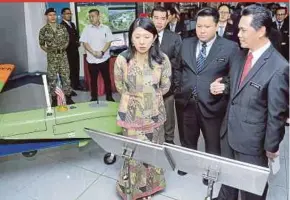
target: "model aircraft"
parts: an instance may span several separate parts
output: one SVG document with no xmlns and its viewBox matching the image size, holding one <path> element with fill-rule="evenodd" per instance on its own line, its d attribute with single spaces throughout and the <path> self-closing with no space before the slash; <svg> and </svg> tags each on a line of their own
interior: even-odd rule
<svg viewBox="0 0 290 200">
<path fill-rule="evenodd" d="M 19 112 L 0 114 L 0 139 L 8 141 L 9 140 L 44 140 L 67 139 L 77 138 L 79 139 L 88 138 L 88 135 L 84 132 L 84 128 L 88 128 L 101 130 L 116 134 L 121 133 L 121 128 L 116 123 L 116 116 L 118 107 L 118 103 L 105 101 L 78 103 L 71 105 L 60 106 L 52 108 L 50 104 L 50 99 L 49 99 L 47 83 L 45 74 L 43 76 L 43 80 L 47 105 L 47 108 L 31 110 Z"/>
</svg>

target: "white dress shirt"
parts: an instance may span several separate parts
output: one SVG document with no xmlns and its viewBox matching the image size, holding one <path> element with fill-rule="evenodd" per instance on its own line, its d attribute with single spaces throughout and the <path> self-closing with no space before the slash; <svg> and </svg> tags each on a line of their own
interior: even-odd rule
<svg viewBox="0 0 290 200">
<path fill-rule="evenodd" d="M 69 25 L 72 29 L 72 27 L 71 23 L 63 19 L 64 22 L 68 24 L 68 27 Z"/>
<path fill-rule="evenodd" d="M 253 56 L 251 68 L 254 66 L 257 61 L 267 49 L 271 46 L 271 42 L 270 41 L 265 44 L 265 45 L 258 49 L 252 52 L 251 52 Z"/>
<path fill-rule="evenodd" d="M 163 37 L 164 31 L 163 29 L 162 31 L 158 33 L 159 45 L 161 45 Z"/>
<path fill-rule="evenodd" d="M 206 43 L 207 47 L 206 48 L 206 57 L 207 57 L 213 44 L 216 39 L 216 34 L 215 37 L 213 39 Z M 202 43 L 204 42 L 199 41 L 196 48 L 196 59 L 197 59 L 202 48 Z"/>
<path fill-rule="evenodd" d="M 170 23 L 170 30 L 173 32 L 175 32 L 177 21 L 176 22 Z"/>
<path fill-rule="evenodd" d="M 282 28 L 284 21 L 281 21 L 280 24 L 280 28 L 279 26 L 279 22 L 277 20 L 276 22 L 277 30 L 281 31 L 279 30 Z"/>
<path fill-rule="evenodd" d="M 85 27 L 80 38 L 80 42 L 87 43 L 89 44 L 91 48 L 95 51 L 102 51 L 106 43 L 114 41 L 113 40 L 113 36 L 111 31 L 109 27 L 105 25 L 101 24 L 97 26 L 90 24 Z M 110 53 L 109 48 L 104 54 L 102 58 L 97 58 L 89 52 L 87 50 L 87 57 L 86 59 L 88 63 L 95 64 L 102 63 L 109 59 L 110 57 Z"/>
</svg>

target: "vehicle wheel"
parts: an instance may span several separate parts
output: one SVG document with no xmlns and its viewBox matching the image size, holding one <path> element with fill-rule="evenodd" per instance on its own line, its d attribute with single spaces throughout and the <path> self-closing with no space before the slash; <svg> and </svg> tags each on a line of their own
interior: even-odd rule
<svg viewBox="0 0 290 200">
<path fill-rule="evenodd" d="M 104 159 L 104 163 L 108 165 L 111 165 L 115 163 L 116 161 L 116 156 L 114 154 L 108 153 L 106 155 L 105 153 Z"/>
<path fill-rule="evenodd" d="M 23 156 L 28 158 L 33 157 L 37 154 L 37 150 L 33 150 L 33 151 L 26 152 L 22 152 L 22 154 Z"/>
</svg>

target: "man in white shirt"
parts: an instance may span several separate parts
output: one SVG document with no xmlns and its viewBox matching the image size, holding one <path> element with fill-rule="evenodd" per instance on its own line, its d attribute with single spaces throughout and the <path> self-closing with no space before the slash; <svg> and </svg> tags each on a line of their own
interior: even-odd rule
<svg viewBox="0 0 290 200">
<path fill-rule="evenodd" d="M 289 64 L 277 51 L 271 44 L 268 37 L 271 30 L 271 12 L 262 6 L 253 5 L 244 8 L 242 12 L 242 16 L 239 23 L 239 37 L 242 48 L 249 49 L 247 54 L 236 54 L 230 66 L 230 91 L 229 104 L 227 108 L 227 112 L 221 127 L 221 150 L 222 156 L 248 163 L 265 167 L 268 167 L 268 163 L 278 156 L 279 145 L 284 136 L 286 120 L 288 116 L 289 92 Z M 238 199 L 238 190 L 228 186 L 222 186 L 219 195 L 218 200 L 234 200 Z M 265 200 L 268 186 L 266 186 L 262 196 L 259 196 L 245 191 L 241 191 L 241 200 Z M 210 92 L 214 95 L 222 93 L 224 86 L 218 80 L 211 84 Z"/>
<path fill-rule="evenodd" d="M 97 84 L 97 79 L 99 71 L 100 71 L 104 80 L 105 87 L 106 93 L 106 101 L 115 101 L 112 97 L 111 82 L 109 68 L 110 51 L 109 50 L 113 37 L 112 33 L 109 27 L 105 25 L 100 23 L 100 14 L 97 9 L 93 9 L 89 11 L 89 17 L 91 24 L 86 26 L 81 35 L 80 42 L 82 42 L 87 53 L 87 59 L 90 76 L 91 96 L 91 101 L 98 101 Z"/>
</svg>

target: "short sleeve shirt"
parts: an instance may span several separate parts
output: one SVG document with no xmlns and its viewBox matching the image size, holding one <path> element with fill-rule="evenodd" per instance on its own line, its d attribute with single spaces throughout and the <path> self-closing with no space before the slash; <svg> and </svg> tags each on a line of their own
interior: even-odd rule
<svg viewBox="0 0 290 200">
<path fill-rule="evenodd" d="M 80 38 L 80 42 L 87 43 L 89 44 L 91 48 L 95 51 L 102 51 L 104 46 L 107 44 L 105 43 L 112 42 L 113 40 L 113 35 L 109 27 L 105 25 L 101 24 L 97 26 L 91 24 L 86 26 L 82 33 Z M 104 62 L 110 58 L 110 55 L 109 48 L 104 54 L 102 58 L 97 58 L 87 51 L 87 62 L 92 64 L 96 64 Z"/>
</svg>

